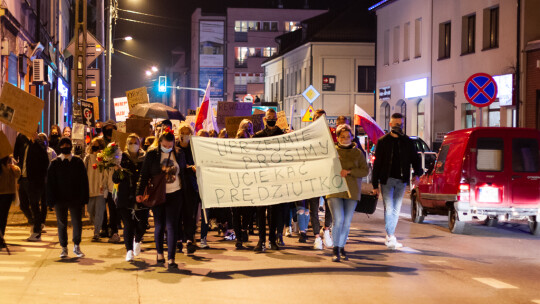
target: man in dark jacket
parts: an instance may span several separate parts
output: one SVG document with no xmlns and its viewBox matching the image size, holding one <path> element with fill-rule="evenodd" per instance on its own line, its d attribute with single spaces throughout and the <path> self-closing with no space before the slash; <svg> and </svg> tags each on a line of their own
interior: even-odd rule
<svg viewBox="0 0 540 304">
<path fill-rule="evenodd" d="M 398 243 L 395 235 L 395 230 L 399 217 L 403 196 L 407 186 L 410 182 L 410 167 L 414 168 L 415 184 L 423 172 L 421 165 L 421 160 L 415 149 L 413 141 L 402 132 L 403 120 L 403 116 L 398 113 L 394 113 L 391 117 L 389 125 L 392 131 L 379 139 L 376 148 L 372 176 L 372 183 L 375 194 L 382 193 L 383 200 L 385 208 L 385 219 L 386 239 L 385 243 L 389 249 L 394 249 L 402 247 L 402 244 Z M 380 183 L 381 189 L 378 188 Z"/>
<path fill-rule="evenodd" d="M 276 229 L 284 225 L 278 225 L 280 221 L 283 223 L 282 204 L 278 204 L 271 206 L 263 206 L 257 207 L 257 222 L 259 230 L 259 241 L 254 250 L 257 252 L 261 252 L 265 251 L 266 231 L 266 212 L 268 211 L 269 238 L 270 248 L 272 250 L 280 250 L 276 242 Z M 285 134 L 280 128 L 276 126 L 277 120 L 277 112 L 273 109 L 268 109 L 265 115 L 266 127 L 255 134 L 254 134 L 253 138 L 258 138 L 275 136 Z"/>
<path fill-rule="evenodd" d="M 15 159 L 19 162 L 19 166 L 22 171 L 21 177 L 19 180 L 19 196 L 21 209 L 27 218 L 29 223 L 33 223 L 32 235 L 26 240 L 36 242 L 41 240 L 41 234 L 43 226 L 43 220 L 42 209 L 40 204 L 40 200 L 45 186 L 45 180 L 49 163 L 46 147 L 39 140 L 31 139 L 20 133 L 17 137 L 14 152 Z"/>
<path fill-rule="evenodd" d="M 73 227 L 73 237 L 74 247 L 73 251 L 77 257 L 85 257 L 80 248 L 82 230 L 82 210 L 89 200 L 89 187 L 88 178 L 84 163 L 80 158 L 71 154 L 72 148 L 72 141 L 67 137 L 63 137 L 59 143 L 61 155 L 52 161 L 47 174 L 47 203 L 55 208 L 57 219 L 59 240 L 62 250 L 60 257 L 65 259 L 68 255 L 67 247 L 68 239 L 67 233 L 68 219 L 68 209 L 71 216 L 71 220 Z"/>
</svg>

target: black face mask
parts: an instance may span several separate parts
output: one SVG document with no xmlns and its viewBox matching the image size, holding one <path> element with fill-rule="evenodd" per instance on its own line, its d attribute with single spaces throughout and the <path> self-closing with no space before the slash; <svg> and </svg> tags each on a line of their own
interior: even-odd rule
<svg viewBox="0 0 540 304">
<path fill-rule="evenodd" d="M 71 154 L 72 147 L 64 147 L 60 148 L 61 155 L 62 154 L 67 155 Z"/>
<path fill-rule="evenodd" d="M 105 129 L 103 129 L 103 135 L 106 137 L 112 137 L 112 135 L 113 129 L 109 128 Z"/>
<path fill-rule="evenodd" d="M 53 141 L 57 141 L 60 137 L 59 135 L 55 134 L 51 135 L 50 136 L 50 140 Z"/>
<path fill-rule="evenodd" d="M 266 122 L 269 127 L 274 127 L 276 125 L 277 121 L 278 120 L 267 120 Z"/>
<path fill-rule="evenodd" d="M 99 146 L 92 146 L 91 148 L 92 152 L 96 152 L 99 151 Z"/>
<path fill-rule="evenodd" d="M 143 150 L 146 151 L 147 151 L 147 150 L 149 146 L 150 145 L 143 145 Z"/>
<path fill-rule="evenodd" d="M 400 125 L 396 125 L 392 127 L 391 130 L 393 133 L 399 135 L 403 135 L 402 126 Z"/>
<path fill-rule="evenodd" d="M 102 128 L 95 128 L 96 133 L 99 134 L 102 132 Z"/>
</svg>

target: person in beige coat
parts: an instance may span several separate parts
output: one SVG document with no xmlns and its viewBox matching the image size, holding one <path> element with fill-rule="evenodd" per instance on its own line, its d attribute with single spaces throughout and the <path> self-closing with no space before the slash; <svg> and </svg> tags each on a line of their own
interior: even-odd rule
<svg viewBox="0 0 540 304">
<path fill-rule="evenodd" d="M 89 194 L 90 196 L 88 206 L 87 206 L 90 219 L 94 226 L 94 234 L 92 241 L 96 242 L 100 240 L 100 236 L 99 234 L 102 226 L 106 205 L 105 194 L 107 187 L 107 175 L 105 171 L 101 172 L 96 167 L 98 163 L 97 158 L 97 153 L 105 148 L 105 141 L 101 138 L 97 137 L 93 139 L 88 147 L 87 155 L 84 159 L 84 164 L 87 172 L 89 183 Z"/>
<path fill-rule="evenodd" d="M 351 128 L 348 124 L 339 125 L 336 131 L 337 141 L 336 147 L 342 168 L 341 174 L 346 180 L 349 192 L 344 192 L 333 194 L 327 196 L 330 209 L 333 219 L 332 238 L 334 243 L 332 260 L 338 263 L 341 259 L 347 260 L 344 248 L 349 232 L 351 222 L 356 205 L 361 197 L 361 188 L 362 178 L 368 174 L 368 168 L 366 160 L 363 154 L 352 141 L 354 136 Z"/>
</svg>

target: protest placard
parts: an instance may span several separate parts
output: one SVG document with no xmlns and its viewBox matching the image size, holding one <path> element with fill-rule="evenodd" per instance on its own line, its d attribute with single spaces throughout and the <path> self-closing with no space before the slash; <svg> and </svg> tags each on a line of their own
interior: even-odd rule
<svg viewBox="0 0 540 304">
<path fill-rule="evenodd" d="M 227 133 L 229 138 L 233 138 L 236 137 L 236 136 L 240 122 L 244 119 L 247 119 L 252 120 L 253 116 L 236 116 L 232 117 L 227 117 L 225 118 L 226 124 L 225 129 L 226 127 Z"/>
<path fill-rule="evenodd" d="M 94 127 L 95 126 L 94 113 L 95 112 L 94 107 L 94 103 L 82 100 L 81 101 L 82 114 L 83 124 L 90 127 Z"/>
<path fill-rule="evenodd" d="M 252 103 L 234 102 L 218 102 L 217 115 L 217 124 L 220 129 L 226 127 L 226 122 L 225 117 L 243 116 L 252 116 Z"/>
<path fill-rule="evenodd" d="M 152 119 L 151 118 L 131 117 L 132 118 L 127 118 L 126 123 L 126 134 L 135 133 L 140 137 L 146 137 L 150 135 L 151 131 L 151 129 L 150 131 Z"/>
<path fill-rule="evenodd" d="M 134 106 L 138 104 L 144 103 L 148 103 L 149 99 L 146 87 L 140 87 L 142 88 L 133 89 L 135 90 L 126 91 L 126 95 L 128 102 L 130 112 Z"/>
<path fill-rule="evenodd" d="M 260 114 L 265 115 L 266 112 L 256 108 L 253 109 L 253 114 L 256 115 Z"/>
<path fill-rule="evenodd" d="M 281 129 L 288 129 L 289 127 L 289 123 L 288 125 L 287 118 L 285 112 L 286 111 L 281 111 L 277 113 L 277 120 L 276 125 Z"/>
<path fill-rule="evenodd" d="M 254 114 L 253 116 L 252 114 L 253 130 L 255 133 L 265 128 L 264 122 L 263 120 L 264 114 Z"/>
<path fill-rule="evenodd" d="M 43 100 L 20 89 L 7 82 L 4 84 L 0 98 L 0 122 L 4 123 L 19 132 L 32 139 L 35 133 L 36 133 L 43 109 L 44 105 Z"/>
<path fill-rule="evenodd" d="M 99 120 L 100 119 L 99 110 L 99 98 L 97 97 L 90 97 L 92 98 L 87 98 L 87 99 L 88 102 L 92 102 L 94 106 L 94 112 L 95 120 Z"/>
<path fill-rule="evenodd" d="M 75 140 L 84 140 L 85 136 L 85 125 L 77 123 L 73 123 L 72 134 L 72 139 Z"/>
<path fill-rule="evenodd" d="M 125 149 L 127 138 L 129 134 L 128 133 L 120 132 L 116 130 L 113 130 L 112 138 L 112 142 L 116 142 L 119 147 L 120 147 L 121 151 L 124 151 Z"/>
<path fill-rule="evenodd" d="M 129 107 L 127 97 L 122 97 L 118 98 L 114 98 L 114 105 L 116 121 L 119 122 L 124 121 L 127 119 L 129 112 Z"/>
<path fill-rule="evenodd" d="M 341 166 L 326 120 L 321 119 L 298 131 L 273 137 L 244 139 L 228 139 L 197 137 L 192 137 L 192 147 L 197 173 L 200 194 L 204 208 L 269 205 L 306 199 L 319 196 L 348 191 L 346 180 L 340 176 Z"/>
<path fill-rule="evenodd" d="M 7 137 L 3 131 L 1 129 L 0 131 L 0 159 L 2 159 L 7 156 L 8 156 L 13 153 L 13 149 Z"/>
</svg>

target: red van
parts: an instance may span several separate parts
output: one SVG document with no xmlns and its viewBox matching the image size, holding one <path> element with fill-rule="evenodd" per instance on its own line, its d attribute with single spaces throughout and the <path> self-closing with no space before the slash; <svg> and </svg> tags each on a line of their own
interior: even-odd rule
<svg viewBox="0 0 540 304">
<path fill-rule="evenodd" d="M 537 129 L 481 127 L 450 132 L 445 137 L 435 163 L 421 179 L 419 185 L 411 190 L 411 216 L 414 223 L 421 223 L 428 214 L 448 215 L 449 230 L 453 233 L 465 233 L 467 221 L 472 221 L 473 217 L 486 217 L 486 224 L 493 225 L 499 220 L 528 219 L 530 231 L 534 235 L 540 235 L 540 152 L 539 147 L 540 133 Z"/>
</svg>

